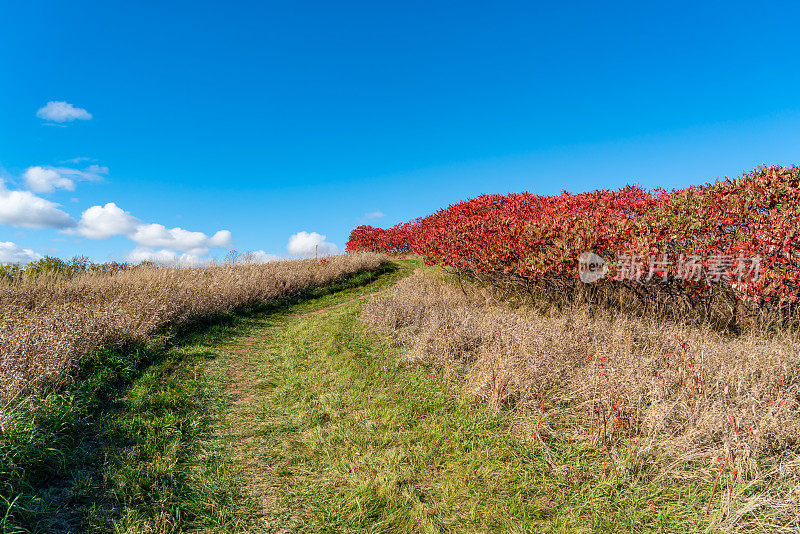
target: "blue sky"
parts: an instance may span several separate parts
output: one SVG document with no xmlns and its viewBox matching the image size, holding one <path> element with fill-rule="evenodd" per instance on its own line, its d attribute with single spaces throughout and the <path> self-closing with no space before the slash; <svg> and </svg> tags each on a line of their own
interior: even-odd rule
<svg viewBox="0 0 800 534">
<path fill-rule="evenodd" d="M 196 260 L 223 256 L 231 249 L 283 256 L 301 254 L 316 242 L 327 252 L 343 248 L 351 228 L 364 223 L 387 227 L 482 193 L 527 190 L 544 194 L 620 186 L 630 183 L 671 188 L 736 175 L 761 163 L 800 163 L 800 38 L 793 28 L 800 15 L 797 3 L 499 2 L 41 2 L 6 2 L 0 10 L 0 210 L 0 262 L 48 254 L 67 258 L 81 253 L 97 261 L 152 258 Z"/>
</svg>

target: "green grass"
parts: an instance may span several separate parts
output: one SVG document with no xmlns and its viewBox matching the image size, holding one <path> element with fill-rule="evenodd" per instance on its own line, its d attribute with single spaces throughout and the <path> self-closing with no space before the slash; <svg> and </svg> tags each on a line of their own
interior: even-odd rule
<svg viewBox="0 0 800 534">
<path fill-rule="evenodd" d="M 379 273 L 364 273 L 284 301 L 222 317 L 128 353 L 98 352 L 85 359 L 71 388 L 43 397 L 3 438 L 0 495 L 14 506 L 0 506 L 2 532 L 693 532 L 704 528 L 702 513 L 711 488 L 701 485 L 653 482 L 650 475 L 603 468 L 607 453 L 569 441 L 534 442 L 519 423 L 527 416 L 519 412 L 492 413 L 485 405 L 464 398 L 441 377 L 424 368 L 397 367 L 401 349 L 361 329 L 356 318 L 364 295 L 384 289 L 420 264 L 406 259 Z"/>
</svg>

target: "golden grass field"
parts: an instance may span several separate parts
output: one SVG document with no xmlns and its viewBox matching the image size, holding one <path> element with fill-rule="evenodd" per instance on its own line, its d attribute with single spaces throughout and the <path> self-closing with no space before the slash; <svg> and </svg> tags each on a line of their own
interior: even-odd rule
<svg viewBox="0 0 800 534">
<path fill-rule="evenodd" d="M 285 261 L 262 264 L 227 264 L 196 268 L 145 266 L 108 273 L 84 274 L 69 278 L 46 274 L 0 284 L 0 396 L 7 399 L 46 384 L 58 383 L 66 378 L 77 357 L 96 347 L 105 346 L 113 347 L 142 342 L 168 326 L 177 326 L 240 308 L 294 295 L 301 290 L 322 285 L 356 272 L 375 268 L 387 260 L 381 254 L 357 254 L 318 260 Z"/>
</svg>

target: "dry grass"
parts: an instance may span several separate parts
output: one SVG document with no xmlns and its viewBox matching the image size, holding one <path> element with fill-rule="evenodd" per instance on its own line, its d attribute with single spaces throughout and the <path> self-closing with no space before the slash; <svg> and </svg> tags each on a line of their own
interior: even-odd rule
<svg viewBox="0 0 800 534">
<path fill-rule="evenodd" d="M 462 289 L 429 272 L 418 273 L 398 283 L 389 293 L 364 304 L 361 321 L 398 336 L 409 348 L 403 364 L 419 363 L 437 367 L 461 384 L 466 393 L 482 398 L 499 408 L 515 406 L 529 414 L 530 431 L 543 446 L 551 439 L 582 440 L 606 451 L 614 466 L 629 471 L 644 470 L 657 478 L 714 482 L 707 511 L 712 525 L 728 530 L 768 530 L 800 526 L 800 463 L 797 459 L 800 441 L 800 341 L 787 334 L 726 336 L 711 329 L 593 309 L 583 305 L 545 314 L 524 308 L 510 309 L 472 285 Z"/>
<path fill-rule="evenodd" d="M 89 274 L 70 279 L 42 276 L 0 286 L 0 398 L 10 399 L 22 392 L 29 392 L 44 384 L 56 383 L 66 378 L 77 357 L 98 346 L 115 346 L 142 342 L 169 326 L 177 326 L 243 307 L 293 295 L 303 290 L 322 285 L 359 271 L 376 269 L 388 259 L 378 254 L 359 254 L 334 257 L 321 260 L 288 261 L 265 264 L 222 265 L 199 268 L 173 268 L 143 267 L 111 273 Z"/>
<path fill-rule="evenodd" d="M 462 279 L 472 280 L 491 290 L 494 299 L 513 306 L 521 304 L 535 309 L 545 314 L 560 310 L 573 310 L 578 305 L 608 308 L 627 314 L 649 316 L 681 324 L 709 326 L 720 332 L 739 334 L 750 331 L 792 332 L 800 334 L 800 304 L 791 302 L 743 300 L 733 288 L 714 283 L 701 285 L 689 292 L 681 280 L 663 280 L 658 277 L 651 281 L 617 281 L 607 278 L 587 285 L 573 275 L 534 278 L 516 276 L 503 273 L 485 274 L 460 271 Z"/>
</svg>

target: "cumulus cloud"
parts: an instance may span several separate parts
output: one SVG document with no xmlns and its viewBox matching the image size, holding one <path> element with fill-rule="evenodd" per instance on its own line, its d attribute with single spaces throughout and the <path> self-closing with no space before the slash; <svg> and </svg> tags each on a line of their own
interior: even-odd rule
<svg viewBox="0 0 800 534">
<path fill-rule="evenodd" d="M 224 248 L 228 247 L 232 242 L 232 235 L 230 231 L 226 230 L 222 230 L 216 232 L 208 241 L 209 246 L 213 247 Z"/>
<path fill-rule="evenodd" d="M 367 219 L 376 219 L 385 217 L 384 213 L 378 210 L 371 212 L 365 214 L 364 217 Z"/>
<path fill-rule="evenodd" d="M 232 234 L 227 230 L 220 230 L 210 236 L 200 232 L 189 231 L 179 227 L 168 228 L 163 225 L 145 223 L 112 202 L 102 205 L 93 206 L 85 210 L 77 222 L 68 214 L 60 209 L 58 204 L 37 196 L 34 192 L 40 193 L 51 192 L 57 189 L 74 190 L 76 180 L 99 180 L 109 171 L 106 167 L 92 165 L 82 170 L 63 167 L 37 166 L 29 167 L 22 176 L 30 190 L 6 190 L 3 179 L 7 174 L 0 167 L 0 224 L 31 228 L 58 228 L 64 234 L 81 236 L 95 241 L 123 235 L 139 245 L 131 254 L 131 261 L 156 261 L 179 262 L 183 264 L 197 264 L 206 260 L 200 257 L 207 255 L 212 248 L 229 248 L 232 242 Z M 269 256 L 261 250 L 253 254 L 254 261 L 270 261 Z M 22 249 L 13 253 L 23 258 L 35 253 L 26 249 Z M 0 257 L 13 256 L 8 243 Z"/>
<path fill-rule="evenodd" d="M 210 237 L 201 232 L 193 232 L 178 227 L 169 229 L 160 224 L 142 224 L 137 227 L 134 232 L 130 234 L 129 238 L 138 244 L 148 247 L 166 248 L 179 250 L 195 255 L 205 255 L 211 247 L 223 248 L 230 245 L 232 238 L 231 233 L 226 230 L 219 231 Z"/>
<path fill-rule="evenodd" d="M 118 235 L 125 236 L 141 246 L 136 248 L 150 254 L 164 254 L 168 251 L 178 251 L 197 257 L 207 254 L 211 248 L 228 248 L 232 241 L 232 234 L 226 230 L 221 230 L 210 236 L 200 232 L 189 231 L 179 227 L 169 228 L 157 223 L 145 223 L 119 207 L 114 203 L 108 203 L 103 206 L 93 206 L 84 211 L 76 228 L 68 230 L 64 233 L 76 234 L 92 239 L 106 239 Z M 154 252 L 153 249 L 162 249 Z"/>
<path fill-rule="evenodd" d="M 206 263 L 208 261 L 196 255 L 186 253 L 180 254 L 173 250 L 162 249 L 157 251 L 147 247 L 137 247 L 126 255 L 126 259 L 132 263 L 151 262 L 167 264 L 174 264 L 182 266 L 198 266 Z"/>
<path fill-rule="evenodd" d="M 73 191 L 75 187 L 72 179 L 62 175 L 57 171 L 50 167 L 34 166 L 27 169 L 23 175 L 27 188 L 33 192 L 42 193 L 47 193 L 52 192 L 58 188 Z"/>
<path fill-rule="evenodd" d="M 63 189 L 71 191 L 75 190 L 75 181 L 85 180 L 94 181 L 98 181 L 103 179 L 104 175 L 108 173 L 108 168 L 103 166 L 96 165 L 92 165 L 83 170 L 64 167 L 40 166 L 33 166 L 28 168 L 23 174 L 23 178 L 28 189 L 37 193 L 48 193 L 52 192 L 56 189 Z"/>
<path fill-rule="evenodd" d="M 61 101 L 50 101 L 36 112 L 37 117 L 54 122 L 61 123 L 76 120 L 88 120 L 92 118 L 92 115 L 84 109 L 75 107 L 67 102 Z"/>
<path fill-rule="evenodd" d="M 59 209 L 57 204 L 37 196 L 28 191 L 7 191 L 0 183 L 0 224 L 9 224 L 15 226 L 33 228 L 69 228 L 75 226 L 75 221 L 65 212 Z"/>
<path fill-rule="evenodd" d="M 115 235 L 126 235 L 135 232 L 137 227 L 142 224 L 139 220 L 120 208 L 114 202 L 108 203 L 104 206 L 93 206 L 84 211 L 76 228 L 68 233 L 76 233 L 90 239 L 100 240 L 109 238 Z"/>
<path fill-rule="evenodd" d="M 42 258 L 42 256 L 30 249 L 22 248 L 12 242 L 8 241 L 9 242 L 0 242 L 0 263 L 18 263 L 25 264 Z"/>
<path fill-rule="evenodd" d="M 291 236 L 287 245 L 287 250 L 292 257 L 313 257 L 315 253 L 321 256 L 337 254 L 339 251 L 337 245 L 326 241 L 326 236 L 315 232 L 310 233 L 302 231 Z"/>
</svg>

